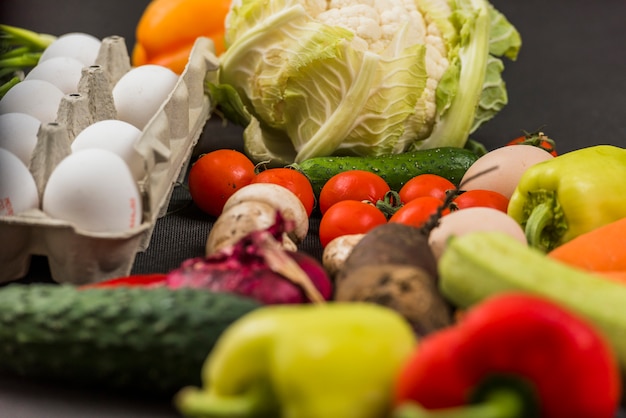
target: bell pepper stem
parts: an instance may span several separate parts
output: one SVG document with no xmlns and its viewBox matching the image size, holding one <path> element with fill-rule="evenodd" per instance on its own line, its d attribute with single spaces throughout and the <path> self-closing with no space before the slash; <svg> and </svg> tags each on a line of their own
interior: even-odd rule
<svg viewBox="0 0 626 418">
<path fill-rule="evenodd" d="M 466 405 L 458 407 L 435 409 L 430 410 L 423 407 L 416 403 L 409 403 L 397 409 L 393 414 L 393 418 L 522 418 L 524 409 L 522 397 L 513 390 L 498 390 L 492 392 L 483 402 L 475 404 Z"/>
<path fill-rule="evenodd" d="M 544 230 L 551 222 L 554 216 L 552 206 L 548 203 L 544 202 L 535 206 L 527 219 L 525 227 L 525 235 L 530 246 L 536 248 L 547 251 L 548 247 L 542 243 L 542 235 Z"/>
<path fill-rule="evenodd" d="M 221 397 L 215 396 L 208 392 L 195 387 L 185 387 L 174 396 L 174 403 L 179 410 L 186 416 L 197 417 L 206 416 L 230 418 L 236 418 L 251 417 L 256 415 L 259 403 L 259 399 L 253 395 L 251 396 L 243 396 Z"/>
</svg>

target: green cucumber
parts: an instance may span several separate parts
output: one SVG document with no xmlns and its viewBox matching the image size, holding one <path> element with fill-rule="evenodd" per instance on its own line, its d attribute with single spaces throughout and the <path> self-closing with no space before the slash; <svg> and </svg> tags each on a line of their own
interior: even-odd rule
<svg viewBox="0 0 626 418">
<path fill-rule="evenodd" d="M 444 297 L 459 307 L 466 308 L 494 294 L 509 291 L 519 291 L 528 292 L 549 299 L 586 319 L 598 329 L 612 346 L 622 369 L 622 374 L 626 379 L 626 286 L 621 283 L 601 278 L 552 259 L 539 250 L 526 246 L 510 236 L 500 232 L 476 232 L 452 238 L 438 263 L 440 290 Z"/>
<path fill-rule="evenodd" d="M 60 381 L 71 386 L 86 385 L 143 396 L 170 398 L 179 389 L 188 385 L 200 384 L 201 367 L 221 333 L 235 320 L 261 305 L 255 301 L 229 293 L 218 293 L 203 289 L 180 289 L 132 287 L 79 289 L 70 285 L 46 284 L 11 284 L 0 289 L 0 370 L 24 377 Z"/>
<path fill-rule="evenodd" d="M 467 149 L 455 147 L 441 147 L 397 154 L 388 154 L 371 157 L 343 156 L 316 157 L 290 165 L 305 174 L 310 180 L 316 195 L 318 196 L 324 184 L 333 176 L 344 171 L 357 169 L 374 172 L 386 180 L 392 190 L 399 191 L 406 182 L 417 175 L 427 173 L 439 175 L 446 178 L 456 185 L 458 185 L 466 171 L 478 158 L 477 154 Z"/>
</svg>

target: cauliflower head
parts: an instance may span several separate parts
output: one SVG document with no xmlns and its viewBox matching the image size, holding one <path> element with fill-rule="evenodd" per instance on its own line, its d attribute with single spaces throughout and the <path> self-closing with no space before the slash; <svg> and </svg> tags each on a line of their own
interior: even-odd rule
<svg viewBox="0 0 626 418">
<path fill-rule="evenodd" d="M 270 161 L 272 165 L 283 165 L 317 156 L 338 155 L 376 155 L 443 146 L 463 146 L 473 130 L 496 114 L 507 102 L 506 90 L 501 77 L 503 55 L 514 61 L 521 45 L 520 36 L 513 26 L 485 0 L 234 0 L 226 20 L 226 52 L 220 56 L 219 81 L 208 86 L 215 100 L 228 118 L 245 125 L 244 142 L 246 152 L 254 161 Z"/>
</svg>

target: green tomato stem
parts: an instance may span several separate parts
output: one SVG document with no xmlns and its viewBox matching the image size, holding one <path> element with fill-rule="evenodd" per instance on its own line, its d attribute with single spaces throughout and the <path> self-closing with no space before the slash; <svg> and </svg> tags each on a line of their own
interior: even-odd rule
<svg viewBox="0 0 626 418">
<path fill-rule="evenodd" d="M 376 207 L 384 213 L 387 219 L 391 218 L 403 205 L 398 192 L 392 190 L 387 192 L 382 200 L 377 201 L 375 204 Z"/>
<path fill-rule="evenodd" d="M 393 418 L 522 418 L 524 409 L 522 396 L 521 398 L 514 390 L 494 390 L 485 401 L 481 403 L 462 406 L 458 407 L 428 410 L 415 403 L 409 403 L 401 407 L 393 413 Z"/>
</svg>

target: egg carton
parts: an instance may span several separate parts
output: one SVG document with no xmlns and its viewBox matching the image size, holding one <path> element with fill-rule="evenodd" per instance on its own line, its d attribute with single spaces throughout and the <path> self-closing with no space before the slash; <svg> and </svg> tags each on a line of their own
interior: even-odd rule
<svg viewBox="0 0 626 418">
<path fill-rule="evenodd" d="M 28 273 L 33 255 L 47 256 L 52 278 L 57 283 L 86 284 L 129 274 L 137 254 L 148 247 L 156 221 L 165 214 L 174 186 L 183 180 L 194 148 L 212 111 L 211 99 L 204 92 L 205 80 L 216 76 L 218 64 L 210 38 L 200 37 L 196 41 L 185 69 L 171 92 L 145 127 L 135 147 L 144 160 L 146 175 L 139 183 L 143 212 L 142 223 L 134 229 L 118 233 L 95 233 L 81 230 L 68 222 L 52 218 L 38 208 L 10 216 L 0 216 L 0 283 L 22 278 Z M 112 95 L 112 85 L 132 67 L 123 37 L 113 36 L 104 38 L 95 65 L 83 69 L 77 93 L 65 95 L 59 106 L 56 122 L 40 126 L 37 143 L 29 167 L 34 177 L 41 197 L 49 175 L 59 162 L 71 152 L 70 145 L 75 136 L 88 125 L 97 121 L 117 118 Z"/>
</svg>

